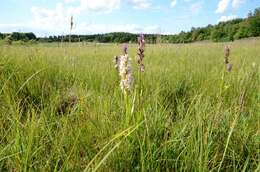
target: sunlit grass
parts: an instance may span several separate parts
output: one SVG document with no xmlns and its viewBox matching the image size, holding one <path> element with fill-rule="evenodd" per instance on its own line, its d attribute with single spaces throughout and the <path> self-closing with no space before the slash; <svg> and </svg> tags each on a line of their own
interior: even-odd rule
<svg viewBox="0 0 260 172">
<path fill-rule="evenodd" d="M 121 54 L 121 45 L 109 44 L 68 45 L 48 44 L 43 44 L 24 46 L 0 46 L 0 171 L 175 171 L 259 171 L 259 160 L 260 74 L 259 70 L 260 58 L 260 41 L 253 41 L 249 40 L 231 43 L 230 62 L 234 65 L 231 73 L 227 72 L 224 60 L 224 44 L 202 43 L 182 45 L 147 45 L 144 62 L 146 66 L 145 72 L 138 76 L 138 65 L 135 61 L 137 45 L 129 45 L 129 56 L 133 59 L 135 83 L 132 94 L 127 97 L 123 95 L 119 85 L 120 79 L 112 61 L 114 55 Z M 57 107 L 71 92 L 78 97 L 77 104 L 64 114 L 57 113 Z M 252 67 L 252 63 L 256 63 L 256 67 Z"/>
</svg>

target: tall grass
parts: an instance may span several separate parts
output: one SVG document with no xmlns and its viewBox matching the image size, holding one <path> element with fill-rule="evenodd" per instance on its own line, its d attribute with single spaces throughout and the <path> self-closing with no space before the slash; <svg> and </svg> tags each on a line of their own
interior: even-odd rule
<svg viewBox="0 0 260 172">
<path fill-rule="evenodd" d="M 260 171 L 259 155 L 260 79 L 259 65 L 260 61 L 260 41 L 249 41 L 244 41 L 231 43 L 232 49 L 230 57 L 234 66 L 231 72 L 227 72 L 223 62 L 223 50 L 224 44 L 202 43 L 182 45 L 146 45 L 146 71 L 142 76 L 142 80 L 136 79 L 132 94 L 128 96 L 126 100 L 120 89 L 118 74 L 111 61 L 114 54 L 120 54 L 120 47 L 111 44 L 95 45 L 89 44 L 82 48 L 75 45 L 59 47 L 54 44 L 42 44 L 31 46 L 0 46 L 0 171 Z M 57 107 L 72 91 L 78 98 L 78 102 L 71 110 L 63 114 L 57 113 Z M 136 45 L 129 45 L 129 55 L 134 57 L 136 53 Z M 134 70 L 138 71 L 137 62 Z M 253 61 L 257 66 L 252 67 Z"/>
</svg>

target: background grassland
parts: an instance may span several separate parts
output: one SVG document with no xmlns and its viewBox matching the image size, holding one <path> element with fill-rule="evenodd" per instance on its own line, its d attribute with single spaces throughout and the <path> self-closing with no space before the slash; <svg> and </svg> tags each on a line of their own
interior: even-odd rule
<svg viewBox="0 0 260 172">
<path fill-rule="evenodd" d="M 260 40 L 248 40 L 232 43 L 230 60 L 234 67 L 231 73 L 226 72 L 223 55 L 224 44 L 202 43 L 179 45 L 147 45 L 145 53 L 146 72 L 140 75 L 137 71 L 136 56 L 136 45 L 130 45 L 130 54 L 135 69 L 135 86 L 131 95 L 125 98 L 122 94 L 119 85 L 119 77 L 112 63 L 113 56 L 121 54 L 121 45 L 110 44 L 98 45 L 91 44 L 82 46 L 76 44 L 59 46 L 55 44 L 44 44 L 25 46 L 0 46 L 0 171 L 149 171 L 259 171 L 260 115 L 260 74 L 259 70 L 260 58 Z M 77 105 L 71 110 L 64 114 L 57 114 L 57 108 L 62 101 L 72 94 L 79 98 Z M 251 63 L 257 64 L 254 68 Z"/>
</svg>

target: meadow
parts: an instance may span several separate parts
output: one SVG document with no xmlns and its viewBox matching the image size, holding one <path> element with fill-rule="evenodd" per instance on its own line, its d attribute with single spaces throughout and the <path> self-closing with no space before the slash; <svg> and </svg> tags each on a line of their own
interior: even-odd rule
<svg viewBox="0 0 260 172">
<path fill-rule="evenodd" d="M 129 55 L 132 59 L 134 69 L 134 87 L 131 94 L 126 96 L 122 92 L 119 85 L 120 79 L 112 61 L 114 56 L 122 54 L 120 44 L 60 44 L 56 43 L 46 44 L 18 45 L 0 46 L 0 171 L 114 171 L 260 171 L 260 73 L 259 69 L 260 61 L 260 39 L 251 39 L 228 43 L 204 43 L 147 45 L 145 51 L 145 57 L 144 61 L 146 68 L 144 73 L 138 72 L 136 59 L 137 45 L 133 44 L 129 45 Z M 233 65 L 232 72 L 227 72 L 224 60 L 224 48 L 226 44 L 230 45 L 230 61 Z M 73 96 L 76 100 L 72 107 L 65 110 L 59 110 L 63 101 L 70 101 Z"/>
</svg>

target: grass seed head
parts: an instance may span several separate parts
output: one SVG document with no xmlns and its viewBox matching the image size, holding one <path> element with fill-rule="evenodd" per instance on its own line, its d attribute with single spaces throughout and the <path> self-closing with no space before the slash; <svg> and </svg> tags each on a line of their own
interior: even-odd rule
<svg viewBox="0 0 260 172">
<path fill-rule="evenodd" d="M 71 16 L 70 23 L 70 30 L 74 29 L 73 28 L 74 23 L 73 20 L 73 16 Z"/>
</svg>

